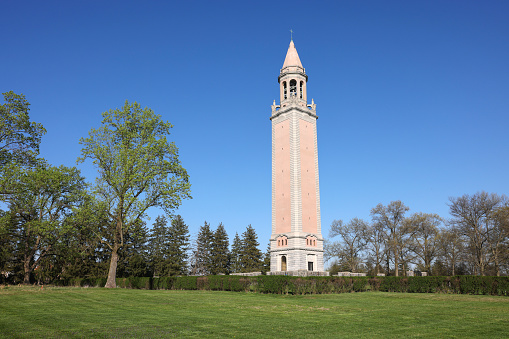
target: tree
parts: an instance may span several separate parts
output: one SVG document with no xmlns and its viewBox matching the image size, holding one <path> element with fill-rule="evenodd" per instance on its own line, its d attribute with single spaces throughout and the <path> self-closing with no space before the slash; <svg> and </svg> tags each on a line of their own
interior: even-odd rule
<svg viewBox="0 0 509 339">
<path fill-rule="evenodd" d="M 245 232 L 242 235 L 242 239 L 241 260 L 242 272 L 250 272 L 257 271 L 261 269 L 261 262 L 262 254 L 258 247 L 259 245 L 256 233 L 254 229 L 251 225 L 248 225 Z"/>
<path fill-rule="evenodd" d="M 410 245 L 413 251 L 423 264 L 424 271 L 431 272 L 431 264 L 438 254 L 439 250 L 439 227 L 443 221 L 437 214 L 416 213 L 407 219 L 409 229 L 411 234 Z"/>
<path fill-rule="evenodd" d="M 117 287 L 115 282 L 119 250 L 124 244 L 125 233 L 143 217 L 150 207 L 160 207 L 169 213 L 181 204 L 182 199 L 190 198 L 190 185 L 187 172 L 181 165 L 178 156 L 178 150 L 174 143 L 168 142 L 166 138 L 172 125 L 164 121 L 149 108 L 142 109 L 138 103 L 129 104 L 126 100 L 125 105 L 120 109 L 111 110 L 103 113 L 102 127 L 90 130 L 89 137 L 80 139 L 83 146 L 82 155 L 78 160 L 80 163 L 90 158 L 98 168 L 99 174 L 95 191 L 108 206 L 109 225 L 113 238 L 107 245 L 111 250 L 110 265 L 106 287 Z"/>
<path fill-rule="evenodd" d="M 63 235 L 69 231 L 71 225 L 65 223 L 66 217 L 70 215 L 73 208 L 81 204 L 84 199 L 86 184 L 79 171 L 75 168 L 69 168 L 64 166 L 52 167 L 40 162 L 35 168 L 22 170 L 16 173 L 10 185 L 11 193 L 2 198 L 7 202 L 11 215 L 11 222 L 15 223 L 18 230 L 17 250 L 18 260 L 23 263 L 23 283 L 29 284 L 31 274 L 45 257 L 51 254 L 54 246 Z"/>
<path fill-rule="evenodd" d="M 262 269 L 262 273 L 270 272 L 270 266 L 271 260 L 270 262 L 271 257 L 270 248 L 270 240 L 269 242 L 266 251 L 263 255 Z"/>
<path fill-rule="evenodd" d="M 167 225 L 167 219 L 163 216 L 158 216 L 152 226 L 149 237 L 149 254 L 153 276 L 159 277 L 168 275 L 169 271 L 169 260 L 167 250 L 169 239 L 169 229 Z"/>
<path fill-rule="evenodd" d="M 394 262 L 395 271 L 395 275 L 399 276 L 399 264 L 401 260 L 406 232 L 404 225 L 405 213 L 410 209 L 400 201 L 394 201 L 386 206 L 379 204 L 371 210 L 373 222 L 386 231 L 386 249 L 388 252 L 388 259 L 392 253 L 392 258 Z"/>
<path fill-rule="evenodd" d="M 213 235 L 212 247 L 211 250 L 211 274 L 215 275 L 220 274 L 225 274 L 229 273 L 230 260 L 229 245 L 229 239 L 225 229 L 222 223 L 220 223 L 217 228 Z"/>
<path fill-rule="evenodd" d="M 149 275 L 150 267 L 149 269 L 148 250 L 148 231 L 144 222 L 140 220 L 139 222 L 132 226 L 126 234 L 125 233 L 124 246 L 119 251 L 119 257 L 117 273 L 120 277 L 145 277 Z"/>
<path fill-rule="evenodd" d="M 494 222 L 494 214 L 502 205 L 505 198 L 494 194 L 489 194 L 485 192 L 480 192 L 471 196 L 467 194 L 457 198 L 450 198 L 450 213 L 453 218 L 450 222 L 456 226 L 463 235 L 468 238 L 470 248 L 471 248 L 477 273 L 481 275 L 485 275 L 486 268 L 490 261 L 490 241 L 496 228 L 496 222 Z"/>
<path fill-rule="evenodd" d="M 365 234 L 365 238 L 367 243 L 368 258 L 367 259 L 368 263 L 374 264 L 375 268 L 375 273 L 377 274 L 381 273 L 381 264 L 387 251 L 385 247 L 386 241 L 386 234 L 382 224 L 377 222 L 368 224 Z"/>
<path fill-rule="evenodd" d="M 167 245 L 170 264 L 170 275 L 183 275 L 187 273 L 188 265 L 189 238 L 190 238 L 188 227 L 184 222 L 183 218 L 179 214 L 173 218 L 168 234 L 168 239 L 169 241 Z"/>
<path fill-rule="evenodd" d="M 192 275 L 206 275 L 210 274 L 212 265 L 212 257 L 211 257 L 213 242 L 213 233 L 210 229 L 210 225 L 205 221 L 203 226 L 201 226 L 198 234 L 195 249 L 193 255 Z"/>
<path fill-rule="evenodd" d="M 234 237 L 231 249 L 231 258 L 230 269 L 232 273 L 240 273 L 242 269 L 242 259 L 241 259 L 243 244 L 242 246 L 242 241 L 237 232 Z"/>
<path fill-rule="evenodd" d="M 331 225 L 329 236 L 331 238 L 338 236 L 340 237 L 339 241 L 332 242 L 328 242 L 325 251 L 328 258 L 337 258 L 339 263 L 343 263 L 347 266 L 349 271 L 354 272 L 358 271 L 360 265 L 364 260 L 361 255 L 362 252 L 366 244 L 366 233 L 368 229 L 368 224 L 362 219 L 355 218 L 346 224 L 344 224 L 342 220 L 334 220 Z"/>
<path fill-rule="evenodd" d="M 40 123 L 30 122 L 29 115 L 30 105 L 23 94 L 18 94 L 11 91 L 3 93 L 5 103 L 0 105 L 0 171 L 8 164 L 16 164 L 20 166 L 32 164 L 36 163 L 36 157 L 39 153 L 39 146 L 42 136 L 47 132 Z M 1 194 L 5 191 L 5 186 L 2 190 Z"/>
<path fill-rule="evenodd" d="M 509 203 L 505 197 L 502 198 L 501 206 L 491 213 L 490 218 L 493 224 L 489 239 L 490 253 L 490 257 L 496 275 L 501 276 L 501 268 L 505 266 L 507 268 L 509 264 Z"/>
<path fill-rule="evenodd" d="M 454 227 L 450 227 L 450 228 L 442 230 L 439 237 L 439 254 L 443 261 L 447 264 L 448 268 L 449 274 L 453 276 L 456 274 L 456 267 L 462 254 L 464 250 L 463 240 L 461 238 L 461 234 L 459 230 Z"/>
</svg>

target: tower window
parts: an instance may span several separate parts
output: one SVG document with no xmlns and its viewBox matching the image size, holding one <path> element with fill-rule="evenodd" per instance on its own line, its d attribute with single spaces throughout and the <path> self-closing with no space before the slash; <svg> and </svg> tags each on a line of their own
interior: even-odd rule
<svg viewBox="0 0 509 339">
<path fill-rule="evenodd" d="M 290 93 L 292 96 L 292 92 L 295 96 L 297 89 L 296 91 L 297 85 L 297 84 L 296 80 L 292 79 L 290 82 Z"/>
<path fill-rule="evenodd" d="M 301 81 L 300 84 L 300 99 L 304 98 L 303 97 L 303 81 Z"/>
<path fill-rule="evenodd" d="M 287 85 L 286 81 L 284 82 L 283 83 L 284 99 L 287 99 Z"/>
</svg>

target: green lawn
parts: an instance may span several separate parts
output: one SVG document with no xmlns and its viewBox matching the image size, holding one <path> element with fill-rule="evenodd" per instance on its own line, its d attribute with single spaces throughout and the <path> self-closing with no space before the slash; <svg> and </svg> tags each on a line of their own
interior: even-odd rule
<svg viewBox="0 0 509 339">
<path fill-rule="evenodd" d="M 62 288 L 0 287 L 0 337 L 30 338 L 39 337 L 95 337 L 106 338 L 129 337 L 253 337 L 305 338 L 318 337 L 396 337 L 411 336 L 434 337 L 509 337 L 509 298 L 501 297 L 435 294 L 414 294 L 371 292 L 325 295 L 294 296 L 288 295 L 267 295 L 252 293 L 196 291 L 141 290 L 90 288 Z"/>
</svg>

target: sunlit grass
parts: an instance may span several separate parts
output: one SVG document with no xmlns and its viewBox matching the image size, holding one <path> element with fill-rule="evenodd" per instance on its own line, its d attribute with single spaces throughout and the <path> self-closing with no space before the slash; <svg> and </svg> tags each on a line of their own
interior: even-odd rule
<svg viewBox="0 0 509 339">
<path fill-rule="evenodd" d="M 375 336 L 394 337 L 413 336 L 436 337 L 506 337 L 509 333 L 509 298 L 501 297 L 435 294 L 413 294 L 372 292 L 301 296 L 227 292 L 108 289 L 98 288 L 66 288 L 0 287 L 0 336 L 5 337 L 106 337 L 273 337 L 285 338 L 318 337 L 368 337 Z"/>
</svg>

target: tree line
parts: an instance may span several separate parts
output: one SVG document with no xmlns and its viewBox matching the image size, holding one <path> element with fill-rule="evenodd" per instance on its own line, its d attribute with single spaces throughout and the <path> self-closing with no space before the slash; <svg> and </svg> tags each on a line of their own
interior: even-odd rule
<svg viewBox="0 0 509 339">
<path fill-rule="evenodd" d="M 509 275 L 509 199 L 505 196 L 492 193 L 479 192 L 475 194 L 449 198 L 450 218 L 446 220 L 435 214 L 417 213 L 407 216 L 409 208 L 400 201 L 394 201 L 386 205 L 379 204 L 372 209 L 370 221 L 355 218 L 346 223 L 341 220 L 336 220 L 331 224 L 329 238 L 324 248 L 326 258 L 331 261 L 332 271 L 366 272 L 371 275 L 383 274 L 399 276 L 406 274 L 407 270 L 414 268 L 432 275 Z"/>
<path fill-rule="evenodd" d="M 191 198 L 189 176 L 180 162 L 176 145 L 168 140 L 172 126 L 149 108 L 143 108 L 137 103 L 126 102 L 122 107 L 104 112 L 101 126 L 90 130 L 88 136 L 80 139 L 82 149 L 76 163 L 91 161 L 98 171 L 95 184 L 89 185 L 76 167 L 54 166 L 39 156 L 39 144 L 46 131 L 40 123 L 30 121 L 30 105 L 24 95 L 11 92 L 3 93 L 4 103 L 0 105 L 0 229 L 0 278 L 29 284 L 36 277 L 46 281 L 56 278 L 94 276 L 107 276 L 106 287 L 115 287 L 117 274 L 122 276 L 224 273 L 237 272 L 261 266 L 261 253 L 248 246 L 258 245 L 254 231 L 250 225 L 241 239 L 237 234 L 232 247 L 233 265 L 227 247 L 228 238 L 222 224 L 214 233 L 204 225 L 198 236 L 197 243 L 189 256 L 189 232 L 181 217 L 172 218 L 169 226 L 166 217 L 158 217 L 151 232 L 146 227 L 147 211 L 154 207 L 162 209 L 168 217 L 186 199 Z"/>
</svg>

